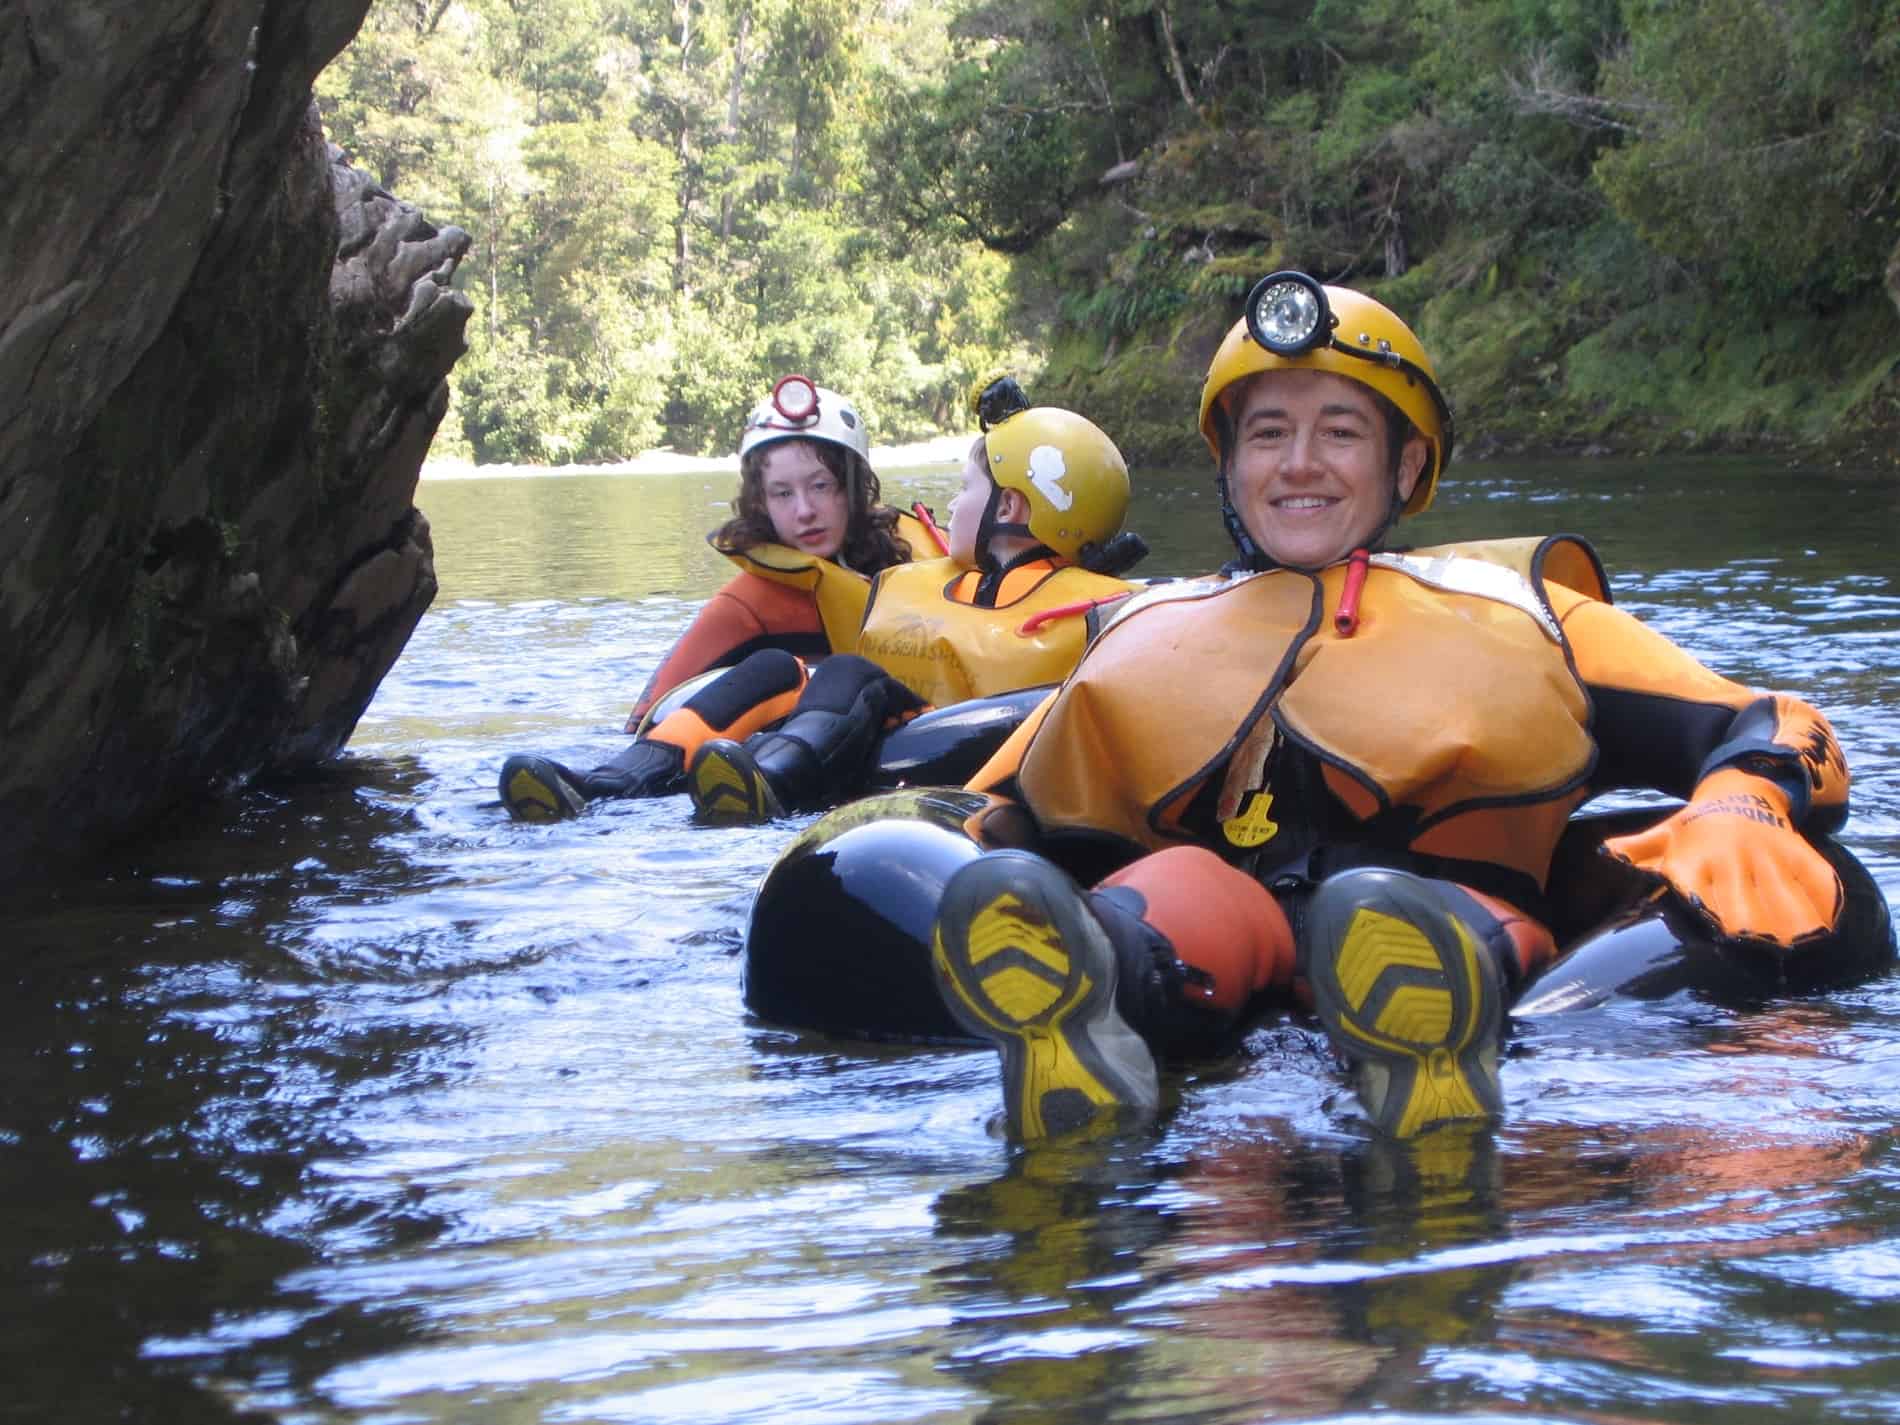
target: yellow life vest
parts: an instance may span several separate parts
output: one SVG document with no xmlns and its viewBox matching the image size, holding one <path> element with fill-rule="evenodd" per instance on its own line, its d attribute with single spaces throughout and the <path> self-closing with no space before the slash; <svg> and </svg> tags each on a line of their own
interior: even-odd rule
<svg viewBox="0 0 1900 1425">
<path fill-rule="evenodd" d="M 1211 778 L 1220 778 L 1216 815 L 1232 848 L 1252 850 L 1279 833 L 1259 794 L 1275 742 L 1283 739 L 1319 757 L 1327 787 L 1362 821 L 1397 807 L 1411 813 L 1408 846 L 1421 853 L 1493 862 L 1544 880 L 1555 841 L 1595 762 L 1589 706 L 1544 584 L 1547 577 L 1590 597 L 1607 597 L 1600 564 L 1581 540 L 1494 541 L 1372 556 L 1351 633 L 1334 624 L 1347 565 L 1312 573 L 1286 570 L 1163 586 L 1124 605 L 1066 684 L 1025 751 L 1017 781 L 1042 825 L 1112 833 L 1150 850 L 1194 838 L 1180 817 Z"/>
<path fill-rule="evenodd" d="M 774 542 L 766 542 L 741 550 L 715 549 L 740 569 L 779 584 L 809 592 L 814 600 L 827 641 L 832 652 L 847 653 L 856 651 L 857 638 L 870 599 L 870 578 L 841 564 Z M 919 519 L 900 511 L 895 533 L 908 544 L 912 559 L 929 558 L 937 552 L 937 545 Z"/>
<path fill-rule="evenodd" d="M 935 707 L 1060 681 L 1076 664 L 1089 640 L 1092 622 L 1081 608 L 1044 620 L 1037 616 L 1127 595 L 1135 585 L 1073 565 L 1041 560 L 1007 572 L 993 607 L 968 602 L 978 574 L 946 557 L 889 568 L 878 575 L 856 648 Z"/>
</svg>

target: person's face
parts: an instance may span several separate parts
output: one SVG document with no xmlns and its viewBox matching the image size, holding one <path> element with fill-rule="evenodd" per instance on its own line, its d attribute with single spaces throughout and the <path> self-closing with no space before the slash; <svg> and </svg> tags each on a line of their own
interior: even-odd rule
<svg viewBox="0 0 1900 1425">
<path fill-rule="evenodd" d="M 1291 567 L 1316 569 L 1337 561 L 1374 538 L 1386 524 L 1394 489 L 1385 416 L 1366 387 L 1333 373 L 1314 370 L 1271 371 L 1254 378 L 1239 403 L 1229 481 L 1231 501 L 1256 545 L 1272 560 Z M 1411 495 L 1429 451 L 1424 439 L 1413 436 L 1403 448 L 1396 486 L 1401 501 Z"/>
<path fill-rule="evenodd" d="M 978 446 L 973 446 L 963 469 L 961 485 L 950 503 L 949 556 L 964 567 L 976 567 L 978 560 L 977 540 L 983 513 L 989 499 L 992 486 Z"/>
<path fill-rule="evenodd" d="M 843 483 L 828 468 L 808 441 L 787 439 L 766 447 L 761 464 L 761 486 L 767 512 L 780 543 L 823 558 L 834 558 L 845 542 L 849 519 L 849 501 Z"/>
</svg>

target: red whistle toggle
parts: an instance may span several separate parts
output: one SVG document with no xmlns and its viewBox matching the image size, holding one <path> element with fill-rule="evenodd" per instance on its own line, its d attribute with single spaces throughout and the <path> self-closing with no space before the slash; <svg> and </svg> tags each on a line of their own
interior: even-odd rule
<svg viewBox="0 0 1900 1425">
<path fill-rule="evenodd" d="M 1341 594 L 1334 618 L 1335 627 L 1342 637 L 1352 637 L 1358 625 L 1358 607 L 1363 587 L 1369 568 L 1369 552 L 1359 547 L 1348 556 L 1348 565 Z"/>
</svg>

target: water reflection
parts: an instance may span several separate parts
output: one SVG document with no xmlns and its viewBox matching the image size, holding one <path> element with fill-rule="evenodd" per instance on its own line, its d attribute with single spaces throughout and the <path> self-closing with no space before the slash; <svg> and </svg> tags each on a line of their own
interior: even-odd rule
<svg viewBox="0 0 1900 1425">
<path fill-rule="evenodd" d="M 981 1052 L 836 1044 L 746 1021 L 734 957 L 751 891 L 792 828 L 697 829 L 681 801 L 610 805 L 549 828 L 508 824 L 493 805 L 496 767 L 518 749 L 580 759 L 615 742 L 627 705 L 686 617 L 729 571 L 700 541 L 731 493 L 729 475 L 424 481 L 443 590 L 331 776 L 249 794 L 234 818 L 180 822 L 92 875 L 13 894 L 0 1035 L 0 1294 L 8 1407 L 23 1418 L 652 1421 L 1253 1420 L 1396 1413 L 1702 1421 L 1721 1411 L 1887 1419 L 1899 1378 L 1900 1220 L 1891 1069 L 1900 1058 L 1900 992 L 1892 982 L 1744 1011 L 1683 995 L 1521 1024 L 1504 1071 L 1510 1118 L 1500 1131 L 1406 1146 L 1370 1142 L 1314 1034 L 1297 1022 L 1262 1026 L 1239 1058 L 1170 1077 L 1171 1114 L 1150 1134 L 1025 1154 L 1001 1142 L 994 1058 Z M 1604 553 L 1619 600 L 1727 672 L 1811 691 L 1839 727 L 1857 772 L 1849 840 L 1893 899 L 1900 878 L 1900 596 L 1890 545 L 1900 493 L 1857 473 L 1732 461 L 1456 467 L 1415 538 L 1582 530 Z M 1143 573 L 1193 574 L 1224 558 L 1206 475 L 1139 472 L 1132 521 L 1156 550 Z M 887 473 L 892 497 L 947 505 L 955 468 Z"/>
<path fill-rule="evenodd" d="M 97 877 L 11 897 L 11 978 L 0 1004 L 0 1281 L 7 1305 L 7 1409 L 21 1419 L 237 1419 L 225 1394 L 198 1381 L 206 1363 L 259 1385 L 305 1383 L 336 1353 L 403 1339 L 417 1328 L 412 1311 L 398 1300 L 340 1316 L 282 1283 L 319 1254 L 323 1238 L 340 1232 L 394 1246 L 439 1233 L 445 1218 L 419 1199 L 378 1202 L 311 1191 L 312 1165 L 354 1152 L 346 1105 L 396 1076 L 438 1086 L 463 1026 L 361 1016 L 342 1022 L 325 1016 L 320 978 L 271 945 L 269 935 L 315 886 L 355 896 L 407 878 L 400 848 L 377 843 L 399 824 L 384 797 L 401 772 L 383 767 L 366 783 L 346 774 L 324 778 L 293 797 L 260 792 L 234 821 L 182 821 L 162 842 L 105 866 Z M 311 836 L 324 856 L 287 862 L 284 849 Z"/>
</svg>

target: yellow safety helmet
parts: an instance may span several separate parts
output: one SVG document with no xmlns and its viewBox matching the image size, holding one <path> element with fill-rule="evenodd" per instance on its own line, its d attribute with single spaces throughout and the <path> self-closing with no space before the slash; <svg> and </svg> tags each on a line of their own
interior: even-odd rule
<svg viewBox="0 0 1900 1425">
<path fill-rule="evenodd" d="M 1105 545 L 1121 528 L 1131 493 L 1126 464 L 1117 447 L 1098 426 L 1075 412 L 1055 407 L 1026 407 L 991 423 L 986 432 L 989 474 L 996 488 L 1018 490 L 1030 501 L 1029 534 L 1065 559 L 1075 560 L 1085 544 Z"/>
<path fill-rule="evenodd" d="M 1281 270 L 1259 281 L 1248 297 L 1245 315 L 1230 329 L 1210 364 L 1200 400 L 1200 428 L 1217 463 L 1223 462 L 1223 443 L 1232 428 L 1223 394 L 1237 382 L 1261 371 L 1314 368 L 1351 379 L 1380 394 L 1398 408 L 1427 442 L 1431 454 L 1402 512 L 1418 514 L 1430 506 L 1439 475 L 1450 457 L 1454 440 L 1453 422 L 1428 355 L 1410 328 L 1391 310 L 1369 296 L 1347 288 L 1322 284 L 1305 273 Z"/>
</svg>

